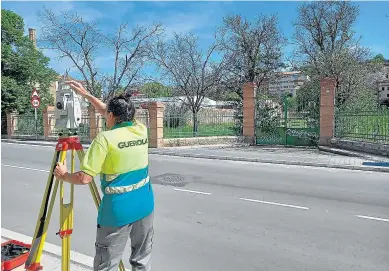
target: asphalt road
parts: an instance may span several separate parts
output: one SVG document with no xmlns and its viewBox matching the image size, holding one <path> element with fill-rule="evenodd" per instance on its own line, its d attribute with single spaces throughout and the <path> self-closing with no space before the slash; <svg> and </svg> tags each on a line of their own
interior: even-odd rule
<svg viewBox="0 0 389 271">
<path fill-rule="evenodd" d="M 383 173 L 292 166 L 195 159 L 150 155 L 151 174 L 156 198 L 155 229 L 153 256 L 154 270 L 167 271 L 185 271 L 288 270 L 318 270 L 389 271 L 389 174 Z M 1 143 L 1 180 L 2 228 L 32 236 L 34 231 L 53 153 L 53 147 L 25 146 Z M 71 249 L 90 256 L 94 256 L 96 210 L 87 186 L 77 186 L 75 194 L 75 223 Z M 52 217 L 46 241 L 60 246 L 60 239 L 55 233 L 59 228 L 59 196 Z"/>
</svg>

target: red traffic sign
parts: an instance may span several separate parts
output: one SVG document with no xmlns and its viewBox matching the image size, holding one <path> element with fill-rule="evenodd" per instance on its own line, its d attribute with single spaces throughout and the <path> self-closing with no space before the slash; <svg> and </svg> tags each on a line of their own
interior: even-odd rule
<svg viewBox="0 0 389 271">
<path fill-rule="evenodd" d="M 34 88 L 32 93 L 31 98 L 36 97 L 40 98 L 39 97 L 38 91 Z"/>
<path fill-rule="evenodd" d="M 38 108 L 40 105 L 40 101 L 39 97 L 34 97 L 31 99 L 31 103 L 34 108 Z"/>
</svg>

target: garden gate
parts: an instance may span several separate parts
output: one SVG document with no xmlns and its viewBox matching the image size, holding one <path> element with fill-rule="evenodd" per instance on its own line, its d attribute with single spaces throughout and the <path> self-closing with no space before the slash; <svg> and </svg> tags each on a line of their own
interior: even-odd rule
<svg viewBox="0 0 389 271">
<path fill-rule="evenodd" d="M 315 146 L 318 144 L 320 129 L 319 121 L 320 119 L 320 106 L 318 98 L 313 101 L 287 95 L 281 98 L 270 97 L 265 95 L 258 95 L 256 98 L 255 116 L 256 122 L 256 145 L 278 145 L 301 146 Z"/>
</svg>

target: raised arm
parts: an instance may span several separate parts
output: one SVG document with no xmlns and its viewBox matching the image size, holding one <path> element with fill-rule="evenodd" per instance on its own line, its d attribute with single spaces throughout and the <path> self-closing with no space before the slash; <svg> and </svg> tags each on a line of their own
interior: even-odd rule
<svg viewBox="0 0 389 271">
<path fill-rule="evenodd" d="M 72 89 L 80 95 L 87 99 L 95 108 L 102 116 L 105 116 L 106 110 L 106 104 L 99 99 L 95 97 L 86 90 L 81 83 L 74 81 L 66 81 L 65 83 L 69 85 Z"/>
</svg>

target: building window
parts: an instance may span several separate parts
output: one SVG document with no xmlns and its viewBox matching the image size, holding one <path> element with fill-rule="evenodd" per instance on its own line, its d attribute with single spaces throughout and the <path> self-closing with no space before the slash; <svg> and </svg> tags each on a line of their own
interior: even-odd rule
<svg viewBox="0 0 389 271">
<path fill-rule="evenodd" d="M 388 99 L 389 98 L 389 94 L 387 94 Z"/>
<path fill-rule="evenodd" d="M 385 87 L 382 87 L 383 92 L 385 89 Z"/>
</svg>

